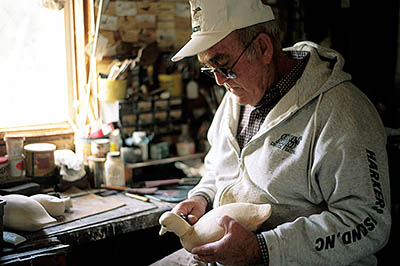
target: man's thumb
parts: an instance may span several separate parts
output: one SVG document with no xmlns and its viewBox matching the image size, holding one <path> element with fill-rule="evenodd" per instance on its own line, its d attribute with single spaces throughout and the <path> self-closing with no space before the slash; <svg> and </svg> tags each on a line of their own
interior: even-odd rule
<svg viewBox="0 0 400 266">
<path fill-rule="evenodd" d="M 225 229 L 225 231 L 228 231 L 229 228 L 231 223 L 234 221 L 232 218 L 226 215 L 219 217 L 216 218 L 216 220 L 217 224 Z"/>
</svg>

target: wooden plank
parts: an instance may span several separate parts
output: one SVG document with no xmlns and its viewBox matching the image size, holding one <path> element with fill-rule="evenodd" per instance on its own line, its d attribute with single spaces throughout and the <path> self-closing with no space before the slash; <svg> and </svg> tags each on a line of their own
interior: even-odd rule
<svg viewBox="0 0 400 266">
<path fill-rule="evenodd" d="M 37 232 L 28 237 L 31 239 L 43 236 L 47 237 L 65 232 L 82 228 L 112 220 L 147 211 L 158 208 L 154 204 L 132 199 L 121 194 L 119 194 L 104 198 L 96 195 L 91 194 L 85 196 L 74 198 L 73 204 L 80 202 L 76 206 L 80 206 L 81 210 L 78 211 L 77 207 L 74 207 L 75 211 L 80 214 L 83 218 L 78 218 L 79 215 L 75 215 L 75 217 L 65 218 L 69 222 L 66 222 L 60 219 L 59 223 L 52 224 Z M 105 208 L 107 206 L 109 210 L 100 212 L 102 208 L 95 207 L 96 204 L 101 205 Z M 90 215 L 88 215 L 91 208 L 95 208 L 97 212 Z M 82 206 L 86 204 L 88 205 L 86 207 Z M 97 199 L 101 197 L 101 200 Z"/>
<path fill-rule="evenodd" d="M 80 219 L 97 214 L 112 210 L 121 207 L 125 205 L 125 203 L 108 198 L 98 196 L 94 194 L 89 194 L 84 196 L 71 199 L 73 206 L 70 211 L 65 213 L 57 218 L 57 223 L 48 225 L 45 227 L 49 227 L 66 223 Z"/>
</svg>

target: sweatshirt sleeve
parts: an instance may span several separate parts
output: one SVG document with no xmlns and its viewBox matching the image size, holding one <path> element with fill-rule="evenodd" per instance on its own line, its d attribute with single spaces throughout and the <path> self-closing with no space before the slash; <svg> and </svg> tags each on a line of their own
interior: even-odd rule
<svg viewBox="0 0 400 266">
<path fill-rule="evenodd" d="M 386 138 L 383 127 L 378 116 L 368 104 L 352 103 L 345 103 L 359 105 L 361 109 L 354 112 L 343 112 L 340 107 L 330 113 L 327 119 L 319 123 L 313 154 L 314 158 L 311 167 L 311 193 L 306 200 L 312 201 L 320 197 L 321 201 L 313 204 L 326 204 L 323 212 L 306 217 L 300 217 L 291 222 L 284 223 L 271 230 L 262 233 L 267 243 L 271 266 L 290 265 L 377 265 L 373 255 L 385 245 L 388 239 L 391 224 L 390 211 L 390 190 L 386 148 Z"/>
<path fill-rule="evenodd" d="M 220 134 L 222 134 L 221 130 L 222 130 L 221 124 L 223 123 L 224 115 L 224 109 L 229 97 L 226 94 L 216 113 L 207 135 L 208 141 L 211 147 L 206 156 L 204 160 L 205 173 L 202 177 L 200 183 L 196 186 L 189 192 L 188 197 L 191 197 L 197 194 L 201 195 L 206 196 L 207 201 L 212 200 L 208 203 L 212 206 L 217 190 L 216 182 L 217 178 L 217 167 L 215 164 L 215 160 L 218 156 L 218 152 L 221 152 L 213 144 Z"/>
</svg>

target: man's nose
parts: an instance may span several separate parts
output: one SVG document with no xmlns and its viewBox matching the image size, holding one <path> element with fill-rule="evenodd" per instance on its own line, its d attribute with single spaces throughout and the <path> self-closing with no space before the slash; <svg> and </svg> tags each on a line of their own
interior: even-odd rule
<svg viewBox="0 0 400 266">
<path fill-rule="evenodd" d="M 223 75 L 216 72 L 214 72 L 214 75 L 217 85 L 222 86 L 228 79 Z"/>
</svg>

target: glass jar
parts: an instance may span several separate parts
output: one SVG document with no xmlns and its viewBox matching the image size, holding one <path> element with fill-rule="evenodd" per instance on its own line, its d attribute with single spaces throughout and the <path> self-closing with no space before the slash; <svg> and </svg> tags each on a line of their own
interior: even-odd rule
<svg viewBox="0 0 400 266">
<path fill-rule="evenodd" d="M 120 155 L 120 152 L 109 152 L 107 155 L 107 159 L 104 166 L 105 176 L 105 183 L 106 185 L 115 186 L 125 186 L 125 171 L 123 162 Z"/>
</svg>

